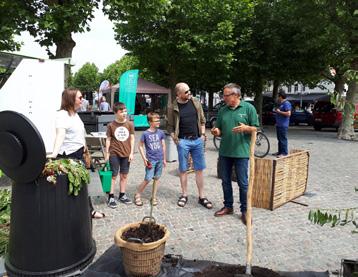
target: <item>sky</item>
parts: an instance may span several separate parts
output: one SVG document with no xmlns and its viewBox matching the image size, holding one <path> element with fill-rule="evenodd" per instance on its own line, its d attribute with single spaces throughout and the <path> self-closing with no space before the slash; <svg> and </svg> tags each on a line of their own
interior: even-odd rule
<svg viewBox="0 0 358 277">
<path fill-rule="evenodd" d="M 76 73 L 81 66 L 87 62 L 95 63 L 101 73 L 108 65 L 109 65 L 120 59 L 126 52 L 116 42 L 114 38 L 113 23 L 102 13 L 102 6 L 94 12 L 95 18 L 90 22 L 91 32 L 77 33 L 73 34 L 73 38 L 76 44 L 72 54 L 72 72 Z M 33 57 L 44 58 L 48 58 L 47 53 L 44 47 L 40 47 L 38 43 L 35 42 L 33 37 L 27 32 L 23 32 L 21 35 L 16 37 L 16 40 L 24 43 L 20 50 L 16 53 Z M 55 53 L 55 47 L 50 49 Z"/>
</svg>

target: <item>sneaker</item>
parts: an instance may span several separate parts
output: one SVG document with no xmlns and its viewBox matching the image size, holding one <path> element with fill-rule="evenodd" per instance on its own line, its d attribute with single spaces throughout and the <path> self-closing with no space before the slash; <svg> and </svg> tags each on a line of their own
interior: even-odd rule
<svg viewBox="0 0 358 277">
<path fill-rule="evenodd" d="M 113 209 L 117 208 L 117 204 L 115 199 L 111 197 L 108 201 L 107 203 L 108 207 L 113 208 Z"/>
<path fill-rule="evenodd" d="M 131 204 L 132 202 L 125 193 L 122 197 L 118 198 L 119 201 L 125 204 Z"/>
</svg>

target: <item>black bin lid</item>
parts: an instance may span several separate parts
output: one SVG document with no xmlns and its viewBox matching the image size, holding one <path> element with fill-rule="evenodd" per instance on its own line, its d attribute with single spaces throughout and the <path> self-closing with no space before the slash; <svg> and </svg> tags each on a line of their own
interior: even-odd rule
<svg viewBox="0 0 358 277">
<path fill-rule="evenodd" d="M 46 152 L 43 140 L 40 134 L 35 126 L 28 118 L 21 114 L 13 111 L 2 111 L 0 114 L 0 168 L 5 174 L 16 182 L 27 183 L 35 180 L 41 173 L 44 167 L 46 160 Z"/>
</svg>

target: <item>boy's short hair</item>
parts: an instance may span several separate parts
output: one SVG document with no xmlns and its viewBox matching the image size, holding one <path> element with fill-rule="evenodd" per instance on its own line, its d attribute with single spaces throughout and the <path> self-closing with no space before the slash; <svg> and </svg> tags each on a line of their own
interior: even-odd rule
<svg viewBox="0 0 358 277">
<path fill-rule="evenodd" d="M 278 96 L 283 97 L 281 98 L 286 99 L 287 96 L 284 90 L 282 89 L 280 89 L 278 93 Z"/>
<path fill-rule="evenodd" d="M 114 102 L 113 109 L 114 113 L 117 113 L 120 109 L 121 111 L 125 109 L 126 109 L 126 107 L 124 103 L 120 102 L 116 102 L 115 104 Z"/>
<path fill-rule="evenodd" d="M 160 115 L 158 113 L 154 112 L 150 112 L 147 114 L 147 118 L 148 122 L 152 122 L 154 118 L 160 118 Z"/>
</svg>

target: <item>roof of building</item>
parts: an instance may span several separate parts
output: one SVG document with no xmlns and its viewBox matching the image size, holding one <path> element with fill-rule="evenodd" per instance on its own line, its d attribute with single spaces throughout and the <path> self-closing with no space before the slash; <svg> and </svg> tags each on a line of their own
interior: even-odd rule
<svg viewBox="0 0 358 277">
<path fill-rule="evenodd" d="M 141 78 L 138 78 L 137 91 L 137 93 L 142 94 L 168 94 L 170 93 L 170 89 L 166 88 L 152 82 L 145 80 Z M 116 91 L 120 88 L 119 84 L 116 84 L 111 87 L 111 92 L 115 92 Z M 110 92 L 109 88 L 108 90 L 103 91 L 103 93 L 106 93 Z"/>
</svg>

